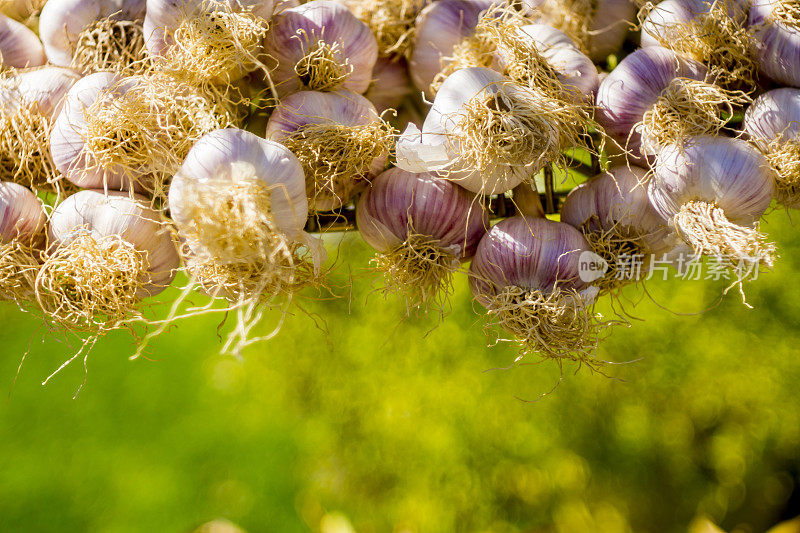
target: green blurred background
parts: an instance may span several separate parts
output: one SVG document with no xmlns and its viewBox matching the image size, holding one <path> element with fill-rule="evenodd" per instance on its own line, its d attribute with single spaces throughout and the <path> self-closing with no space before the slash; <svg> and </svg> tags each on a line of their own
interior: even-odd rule
<svg viewBox="0 0 800 533">
<path fill-rule="evenodd" d="M 0 311 L 0 393 L 10 396 L 0 408 L 0 531 L 190 531 L 206 521 L 223 516 L 249 531 L 414 531 L 683 532 L 696 516 L 708 516 L 727 531 L 753 532 L 800 513 L 800 288 L 800 240 L 784 210 L 768 215 L 763 228 L 777 241 L 781 256 L 774 271 L 745 286 L 751 310 L 732 291 L 718 307 L 689 317 L 713 303 L 725 286 L 724 281 L 651 281 L 648 298 L 635 289 L 627 292 L 626 308 L 635 318 L 629 328 L 617 327 L 601 347 L 600 358 L 629 363 L 608 367 L 610 378 L 565 366 L 563 381 L 550 395 L 531 403 L 559 382 L 560 371 L 552 362 L 491 371 L 511 364 L 516 354 L 512 345 L 489 346 L 463 276 L 458 279 L 450 316 L 439 325 L 435 317 L 404 318 L 404 307 L 394 298 L 384 299 L 374 275 L 365 271 L 371 252 L 357 235 L 346 235 L 339 246 L 340 266 L 332 282 L 343 287 L 352 279 L 350 297 L 323 301 L 308 293 L 301 303 L 317 320 L 299 312 L 288 318 L 276 339 L 247 348 L 242 359 L 219 355 L 218 315 L 186 319 L 153 343 L 146 359 L 127 360 L 134 349 L 131 337 L 118 333 L 100 341 L 88 359 L 88 381 L 75 401 L 71 397 L 84 378 L 78 361 L 42 387 L 41 382 L 75 349 L 48 337 L 41 324 L 7 304 Z M 280 319 L 277 312 L 268 316 L 261 330 L 267 333 Z M 12 391 L 17 366 L 27 349 L 29 353 Z"/>
</svg>

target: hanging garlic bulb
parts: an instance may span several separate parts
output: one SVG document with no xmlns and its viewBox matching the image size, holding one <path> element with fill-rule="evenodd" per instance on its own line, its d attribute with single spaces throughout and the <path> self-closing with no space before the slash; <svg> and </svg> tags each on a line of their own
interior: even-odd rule
<svg viewBox="0 0 800 533">
<path fill-rule="evenodd" d="M 523 0 L 522 4 L 531 16 L 540 17 L 542 22 L 554 27 L 567 34 L 571 40 L 595 62 L 604 61 L 608 56 L 617 52 L 630 32 L 636 10 L 634 1 L 628 0 Z"/>
<path fill-rule="evenodd" d="M 147 191 L 158 197 L 165 195 L 165 180 L 177 170 L 194 142 L 208 132 L 230 123 L 230 117 L 226 116 L 196 89 L 166 77 L 124 77 L 106 72 L 92 74 L 81 79 L 68 91 L 64 108 L 55 121 L 51 136 L 51 154 L 56 167 L 70 181 L 79 187 Z"/>
<path fill-rule="evenodd" d="M 498 326 L 514 335 L 521 349 L 521 357 L 535 352 L 546 358 L 576 361 L 594 366 L 599 363 L 594 357 L 600 324 L 590 308 L 597 290 L 581 279 L 584 255 L 590 253 L 590 247 L 580 231 L 566 224 L 545 219 L 515 216 L 499 222 L 482 238 L 470 268 L 470 288 L 477 301 L 488 310 L 489 326 Z"/>
<path fill-rule="evenodd" d="M 12 300 L 18 303 L 23 303 L 31 300 L 34 294 L 34 284 L 39 265 L 39 252 L 37 247 L 43 239 L 42 231 L 47 220 L 42 204 L 30 190 L 16 183 L 0 182 L 0 300 Z"/>
<path fill-rule="evenodd" d="M 280 97 L 303 90 L 330 91 L 345 89 L 358 93 L 366 92 L 372 79 L 372 70 L 377 58 L 377 43 L 369 28 L 357 18 L 342 4 L 329 0 L 314 0 L 308 3 L 286 10 L 275 16 L 264 44 L 268 54 L 277 61 L 277 66 L 270 72 Z"/>
<path fill-rule="evenodd" d="M 373 71 L 373 80 L 364 95 L 375 106 L 378 113 L 382 113 L 388 109 L 398 109 L 403 103 L 414 91 L 410 81 L 406 63 L 401 59 L 394 59 L 378 58 Z"/>
<path fill-rule="evenodd" d="M 483 12 L 492 6 L 491 0 L 437 0 L 422 10 L 416 20 L 414 41 L 409 62 L 409 71 L 413 82 L 417 89 L 425 93 L 428 98 L 432 98 L 431 85 L 439 72 L 448 64 L 448 58 L 452 56 L 454 47 L 472 34 Z"/>
<path fill-rule="evenodd" d="M 266 71 L 262 43 L 267 31 L 267 23 L 272 16 L 274 4 L 272 0 L 147 0 L 146 14 L 143 26 L 146 48 L 157 66 L 189 83 L 200 85 L 225 85 L 242 78 L 245 74 L 260 69 Z"/>
<path fill-rule="evenodd" d="M 752 0 L 750 8 L 747 26 L 751 33 L 751 50 L 756 60 L 759 70 L 778 83 L 800 88 L 800 7 L 792 0 Z"/>
<path fill-rule="evenodd" d="M 603 291 L 613 290 L 628 283 L 638 281 L 646 272 L 644 268 L 632 270 L 639 260 L 642 267 L 646 266 L 653 255 L 666 253 L 677 245 L 673 230 L 665 225 L 664 220 L 651 205 L 647 192 L 646 178 L 648 171 L 639 167 L 618 166 L 591 178 L 570 191 L 561 209 L 561 221 L 581 230 L 591 246 L 591 250 L 605 260 L 607 267 L 602 277 L 592 283 Z"/>
<path fill-rule="evenodd" d="M 466 190 L 431 173 L 412 173 L 393 167 L 379 175 L 362 195 L 356 211 L 358 228 L 365 241 L 380 253 L 375 260 L 379 271 L 384 273 L 388 291 L 395 292 L 405 299 L 407 306 L 443 309 L 452 290 L 452 276 L 462 263 L 473 256 L 478 243 L 488 227 L 488 217 L 482 205 Z"/>
<path fill-rule="evenodd" d="M 757 229 L 757 222 L 769 205 L 774 193 L 774 175 L 765 157 L 743 140 L 708 136 L 699 136 L 688 139 L 683 146 L 672 145 L 665 147 L 659 152 L 654 165 L 654 173 L 649 184 L 648 193 L 652 204 L 661 217 L 676 229 L 679 236 L 698 253 L 716 258 L 724 265 L 736 270 L 740 279 L 750 273 L 750 269 L 759 265 L 772 266 L 775 249 Z"/>
<path fill-rule="evenodd" d="M 689 136 L 707 133 L 718 133 L 725 125 L 735 107 L 749 101 L 742 92 L 726 90 L 707 82 L 707 69 L 699 62 L 681 57 L 669 50 L 658 47 L 648 47 L 636 51 L 625 58 L 600 84 L 596 100 L 597 110 L 596 119 L 608 134 L 627 146 L 634 156 L 655 154 L 662 145 L 680 142 Z"/>
<path fill-rule="evenodd" d="M 278 142 L 289 148 L 299 159 L 303 167 L 310 210 L 314 212 L 338 209 L 368 184 L 369 180 L 383 171 L 387 161 L 393 133 L 393 129 L 380 119 L 373 105 L 363 96 L 347 91 L 328 92 L 302 91 L 284 98 L 270 117 L 267 127 L 267 138 Z"/>
<path fill-rule="evenodd" d="M 440 171 L 444 177 L 477 194 L 498 194 L 510 190 L 520 183 L 531 178 L 546 165 L 559 160 L 562 151 L 579 144 L 589 122 L 579 106 L 568 106 L 534 89 L 515 83 L 493 70 L 475 67 L 461 70 L 448 77 L 442 85 L 424 122 L 421 132 L 411 124 L 397 143 L 397 166 L 412 172 Z"/>
<path fill-rule="evenodd" d="M 146 4 L 145 0 L 49 0 L 40 15 L 39 30 L 48 59 L 53 65 L 71 66 L 84 73 L 116 69 L 134 69 L 136 62 L 143 69 L 144 49 L 143 22 Z"/>
<path fill-rule="evenodd" d="M 60 191 L 62 185 L 50 154 L 50 132 L 54 117 L 59 113 L 66 93 L 80 77 L 74 70 L 58 67 L 42 67 L 37 69 L 18 71 L 0 80 L 0 101 L 3 105 L 0 114 L 0 169 L 7 178 L 31 188 Z"/>
<path fill-rule="evenodd" d="M 718 84 L 754 90 L 756 66 L 750 52 L 750 36 L 745 26 L 748 4 L 748 0 L 664 0 L 648 13 L 642 24 L 641 47 L 661 46 L 668 48 L 681 55 L 705 63 L 708 67 L 711 75 Z"/>
<path fill-rule="evenodd" d="M 69 197 L 53 210 L 48 228 L 49 248 L 36 280 L 36 298 L 45 314 L 58 325 L 72 331 L 86 332 L 97 335 L 110 330 L 128 326 L 131 321 L 143 319 L 138 305 L 141 299 L 159 294 L 172 282 L 179 260 L 168 226 L 158 213 L 147 207 L 148 200 L 138 195 L 131 197 L 130 193 L 83 190 Z"/>
<path fill-rule="evenodd" d="M 788 207 L 800 208 L 800 90 L 791 88 L 780 88 L 765 93 L 759 96 L 747 110 L 744 117 L 744 131 L 767 158 L 774 169 L 776 177 L 775 196 L 778 201 Z"/>
<path fill-rule="evenodd" d="M 410 52 L 413 39 L 415 22 L 417 16 L 424 7 L 429 4 L 431 0 L 341 0 L 354 15 L 368 26 L 375 37 L 377 42 L 379 57 L 396 59 L 402 57 L 407 57 Z"/>
<path fill-rule="evenodd" d="M 0 13 L 0 67 L 5 68 L 9 67 L 18 68 L 41 66 L 47 62 L 42 44 L 36 34 L 23 24 Z"/>
</svg>

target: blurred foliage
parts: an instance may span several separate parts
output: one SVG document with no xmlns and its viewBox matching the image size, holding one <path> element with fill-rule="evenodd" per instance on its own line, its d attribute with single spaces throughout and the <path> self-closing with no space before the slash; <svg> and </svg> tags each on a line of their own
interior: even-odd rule
<svg viewBox="0 0 800 533">
<path fill-rule="evenodd" d="M 547 362 L 510 367 L 517 353 L 510 344 L 489 347 L 463 276 L 458 279 L 450 314 L 441 324 L 434 316 L 405 318 L 405 310 L 394 297 L 385 298 L 367 266 L 371 252 L 356 234 L 344 236 L 338 245 L 339 267 L 331 280 L 346 297 L 329 300 L 310 293 L 299 301 L 305 313 L 294 307 L 277 338 L 252 346 L 240 360 L 218 354 L 219 316 L 202 316 L 181 322 L 153 343 L 144 359 L 128 360 L 135 347 L 129 336 L 118 333 L 100 341 L 89 357 L 87 384 L 74 402 L 71 397 L 85 377 L 78 361 L 43 387 L 39 383 L 75 349 L 49 337 L 41 323 L 6 304 L 2 309 L 0 376 L 10 397 L 0 411 L 0 531 L 192 531 L 211 520 L 224 517 L 247 531 L 397 531 L 684 532 L 699 515 L 731 533 L 757 532 L 798 513 L 800 458 L 800 288 L 794 286 L 800 266 L 800 243 L 785 211 L 768 216 L 764 227 L 778 243 L 781 256 L 774 271 L 746 285 L 749 310 L 734 291 L 708 312 L 725 286 L 724 281 L 649 281 L 647 297 L 634 287 L 625 293 L 624 308 L 632 315 L 630 327 L 615 327 L 602 346 L 599 357 L 620 363 L 606 367 L 609 377 Z M 277 310 L 266 319 L 261 332 L 268 333 L 281 319 Z M 29 350 L 20 374 L 12 388 L 21 355 Z"/>
</svg>

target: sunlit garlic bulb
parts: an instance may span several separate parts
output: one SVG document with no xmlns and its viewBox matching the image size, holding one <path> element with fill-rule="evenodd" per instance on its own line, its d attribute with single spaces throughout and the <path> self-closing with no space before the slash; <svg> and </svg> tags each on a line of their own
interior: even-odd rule
<svg viewBox="0 0 800 533">
<path fill-rule="evenodd" d="M 71 66 L 82 72 L 88 73 L 102 70 L 133 69 L 136 63 L 140 63 L 139 68 L 144 68 L 144 39 L 142 25 L 145 14 L 146 0 L 49 0 L 45 6 L 40 17 L 39 30 L 48 60 L 54 65 Z"/>
<path fill-rule="evenodd" d="M 262 44 L 274 8 L 273 0 L 147 0 L 146 18 L 143 25 L 146 47 L 157 66 L 190 83 L 224 85 L 239 79 L 249 72 L 265 68 Z"/>
<path fill-rule="evenodd" d="M 347 91 L 327 92 L 301 91 L 283 99 L 270 118 L 267 128 L 267 137 L 288 147 L 299 159 L 303 167 L 310 210 L 314 212 L 338 209 L 347 202 L 385 168 L 393 132 L 390 126 L 381 120 L 372 104 L 363 96 Z"/>
<path fill-rule="evenodd" d="M 44 241 L 42 233 L 46 220 L 46 216 L 41 202 L 30 190 L 16 183 L 0 182 L 0 300 L 12 300 L 22 304 L 33 299 L 35 279 L 39 266 L 39 252 L 36 246 Z"/>
<path fill-rule="evenodd" d="M 60 67 L 43 67 L 34 69 L 18 71 L 10 74 L 0 80 L 0 100 L 2 107 L 0 114 L 0 168 L 8 179 L 35 189 L 59 191 L 61 187 L 60 176 L 56 170 L 50 154 L 50 132 L 54 117 L 59 113 L 66 93 L 80 77 L 74 70 Z"/>
<path fill-rule="evenodd" d="M 394 59 L 378 58 L 373 71 L 373 80 L 364 96 L 375 106 L 378 113 L 383 113 L 386 109 L 398 109 L 403 103 L 415 90 L 411 84 L 406 63 L 401 59 Z"/>
<path fill-rule="evenodd" d="M 0 13 L 0 67 L 6 68 L 11 67 L 17 68 L 32 67 L 44 65 L 47 61 L 42 44 L 36 34 L 25 25 Z"/>
<path fill-rule="evenodd" d="M 800 6 L 792 0 L 754 0 L 751 4 L 748 21 L 748 28 L 753 33 L 750 42 L 752 51 L 760 71 L 779 83 L 800 88 Z"/>
<path fill-rule="evenodd" d="M 372 80 L 372 70 L 377 58 L 377 43 L 369 28 L 352 14 L 344 5 L 330 0 L 314 0 L 308 3 L 286 10 L 275 16 L 264 44 L 267 53 L 278 62 L 271 74 L 279 95 L 283 96 L 303 90 L 326 91 L 345 89 L 357 93 L 365 93 Z"/>
<path fill-rule="evenodd" d="M 165 180 L 172 176 L 195 141 L 208 132 L 228 124 L 229 120 L 216 109 L 208 99 L 193 88 L 165 77 L 124 77 L 111 73 L 97 73 L 82 78 L 67 94 L 65 106 L 55 122 L 51 138 L 51 154 L 56 167 L 70 181 L 80 187 L 148 191 L 157 196 L 165 195 Z"/>
<path fill-rule="evenodd" d="M 45 314 L 58 325 L 69 330 L 99 334 L 122 327 L 142 317 L 139 307 L 140 300 L 160 293 L 172 282 L 178 265 L 178 256 L 169 227 L 159 214 L 148 207 L 148 200 L 138 195 L 133 197 L 128 193 L 85 190 L 74 194 L 56 207 L 51 216 L 48 228 L 49 246 L 45 259 L 36 279 L 36 298 Z"/>
</svg>

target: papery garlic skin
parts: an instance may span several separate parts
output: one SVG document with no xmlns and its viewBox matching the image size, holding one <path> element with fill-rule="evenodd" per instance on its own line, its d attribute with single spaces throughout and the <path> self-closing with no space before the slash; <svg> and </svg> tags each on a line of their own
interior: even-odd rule
<svg viewBox="0 0 800 533">
<path fill-rule="evenodd" d="M 0 0 L 0 13 L 20 22 L 26 23 L 40 11 L 46 2 L 46 0 Z"/>
<path fill-rule="evenodd" d="M 788 88 L 779 88 L 764 93 L 754 100 L 745 113 L 743 124 L 745 131 L 761 150 L 766 149 L 770 141 L 780 137 L 788 141 L 800 138 L 800 89 Z"/>
<path fill-rule="evenodd" d="M 49 243 L 52 250 L 69 243 L 83 232 L 88 232 L 97 239 L 117 236 L 129 243 L 138 251 L 146 254 L 148 269 L 143 274 L 142 285 L 137 291 L 137 297 L 142 298 L 156 295 L 164 290 L 173 281 L 179 262 L 179 257 L 167 225 L 160 215 L 148 206 L 149 201 L 144 197 L 123 192 L 107 192 L 92 190 L 84 190 L 70 196 L 53 211 L 48 228 Z"/>
<path fill-rule="evenodd" d="M 30 243 L 43 229 L 47 218 L 40 200 L 28 189 L 18 184 L 11 182 L 0 182 L 0 243 L 8 243 L 15 239 Z"/>
<path fill-rule="evenodd" d="M 764 156 L 744 140 L 709 136 L 699 136 L 687 140 L 683 147 L 673 146 L 664 147 L 657 156 L 652 177 L 648 187 L 648 193 L 654 208 L 664 220 L 671 222 L 684 204 L 694 201 L 703 201 L 721 208 L 731 222 L 748 227 L 756 223 L 770 205 L 774 191 L 774 177 Z"/>
<path fill-rule="evenodd" d="M 178 228 L 186 227 L 190 222 L 185 213 L 187 207 L 184 198 L 187 187 L 202 187 L 204 183 L 226 181 L 233 184 L 243 180 L 258 180 L 270 189 L 270 210 L 276 224 L 289 240 L 295 240 L 303 229 L 308 217 L 308 204 L 306 197 L 304 176 L 299 161 L 288 149 L 278 143 L 264 139 L 243 130 L 231 129 L 221 129 L 207 134 L 198 141 L 189 153 L 180 169 L 173 179 L 169 191 L 170 214 Z"/>
<path fill-rule="evenodd" d="M 374 105 L 379 114 L 389 109 L 396 109 L 400 107 L 408 96 L 415 92 L 410 80 L 407 65 L 403 59 L 389 59 L 380 57 L 373 68 L 372 82 L 364 95 Z"/>
<path fill-rule="evenodd" d="M 55 65 L 67 67 L 72 64 L 80 33 L 102 19 L 111 18 L 115 20 L 142 21 L 145 16 L 146 0 L 48 0 L 40 16 L 39 29 L 40 34 L 48 60 Z"/>
<path fill-rule="evenodd" d="M 0 87 L 0 98 L 7 110 L 18 107 L 21 103 L 29 105 L 36 103 L 37 112 L 50 119 L 54 119 L 60 112 L 63 106 L 65 96 L 69 90 L 81 77 L 76 71 L 63 67 L 48 66 L 39 68 L 18 71 L 14 77 L 8 79 L 8 87 Z"/>
<path fill-rule="evenodd" d="M 25 25 L 4 15 L 0 15 L 0 66 L 19 68 L 41 66 L 47 62 L 43 46 L 36 34 Z"/>
<path fill-rule="evenodd" d="M 454 47 L 464 39 L 472 35 L 482 13 L 493 5 L 492 0 L 437 0 L 422 10 L 417 18 L 414 42 L 409 62 L 409 71 L 414 85 L 428 97 L 432 99 L 431 84 L 447 62 L 446 58 L 452 55 Z"/>
<path fill-rule="evenodd" d="M 749 11 L 748 28 L 752 30 L 751 49 L 757 59 L 757 64 L 761 72 L 779 83 L 795 87 L 800 87 L 800 28 L 777 19 L 773 14 L 773 10 L 784 2 L 790 4 L 784 0 L 753 0 Z"/>
<path fill-rule="evenodd" d="M 343 4 L 330 0 L 314 0 L 308 3 L 283 11 L 274 17 L 264 44 L 266 52 L 278 62 L 271 75 L 280 97 L 304 90 L 332 90 L 345 89 L 360 94 L 367 90 L 372 80 L 372 71 L 378 56 L 377 43 L 369 27 L 353 15 Z M 317 87 L 301 77 L 296 69 L 303 58 L 318 43 L 337 47 L 332 60 L 344 67 L 341 74 L 345 78 L 331 87 Z"/>
<path fill-rule="evenodd" d="M 650 47 L 640 49 L 626 57 L 600 84 L 597 93 L 596 104 L 597 108 L 596 119 L 605 131 L 637 155 L 642 147 L 642 127 L 635 127 L 642 121 L 643 115 L 654 106 L 665 89 L 677 78 L 684 78 L 700 81 L 704 81 L 708 70 L 699 62 L 689 59 L 681 58 L 672 51 L 658 47 Z"/>
<path fill-rule="evenodd" d="M 489 224 L 487 215 L 480 203 L 475 202 L 474 196 L 454 183 L 444 180 L 432 173 L 411 173 L 398 168 L 391 168 L 372 180 L 371 187 L 362 194 L 356 212 L 359 231 L 366 242 L 380 252 L 386 252 L 401 244 L 413 234 L 435 239 L 442 249 L 450 250 L 454 256 L 463 261 L 473 256 L 480 240 Z"/>
</svg>

